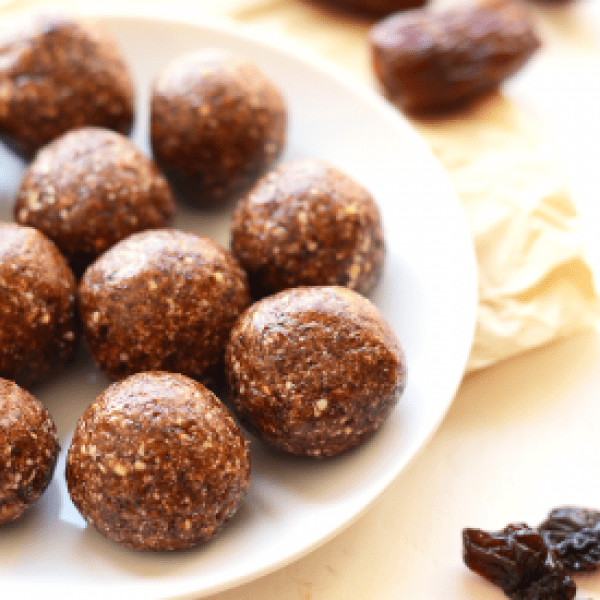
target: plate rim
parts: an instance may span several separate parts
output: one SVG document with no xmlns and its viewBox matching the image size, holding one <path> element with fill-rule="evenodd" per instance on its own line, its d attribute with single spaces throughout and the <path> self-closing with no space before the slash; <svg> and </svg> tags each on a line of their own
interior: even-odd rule
<svg viewBox="0 0 600 600">
<path fill-rule="evenodd" d="M 368 495 L 368 499 L 352 517 L 311 544 L 266 565 L 261 569 L 240 575 L 234 579 L 197 590 L 184 589 L 174 590 L 175 595 L 151 597 L 180 599 L 203 596 L 232 589 L 280 569 L 328 542 L 354 523 L 425 448 L 443 421 L 453 401 L 465 373 L 465 369 L 475 334 L 478 300 L 477 260 L 472 236 L 469 229 L 464 209 L 452 185 L 448 174 L 424 139 L 406 117 L 372 88 L 350 72 L 331 60 L 296 42 L 271 31 L 262 36 L 256 27 L 207 13 L 177 9 L 167 15 L 165 10 L 153 5 L 143 8 L 124 7 L 110 1 L 99 8 L 86 5 L 75 10 L 63 12 L 88 19 L 107 20 L 143 20 L 157 25 L 164 21 L 173 26 L 183 26 L 224 33 L 253 44 L 257 44 L 272 52 L 285 54 L 290 60 L 300 61 L 310 68 L 320 72 L 333 79 L 384 113 L 411 142 L 420 146 L 421 151 L 429 155 L 429 160 L 437 164 L 438 176 L 446 179 L 445 183 L 457 206 L 462 217 L 462 224 L 470 242 L 469 254 L 471 277 L 469 295 L 465 294 L 465 300 L 470 307 L 470 328 L 461 348 L 454 348 L 463 366 L 448 385 L 449 389 L 448 397 L 436 421 L 425 436 L 413 442 L 413 446 L 397 469 L 378 480 L 378 484 Z M 114 587 L 127 587 L 128 596 L 148 598 L 156 584 L 143 582 L 135 583 L 122 582 L 117 584 L 109 583 L 97 595 L 105 597 L 107 589 Z M 85 584 L 69 584 L 69 589 L 85 589 L 89 597 L 96 597 Z M 130 588 L 135 585 L 139 586 L 135 592 Z M 18 12 L 30 12 L 30 8 Z M 468 240 L 463 236 L 463 243 Z"/>
</svg>

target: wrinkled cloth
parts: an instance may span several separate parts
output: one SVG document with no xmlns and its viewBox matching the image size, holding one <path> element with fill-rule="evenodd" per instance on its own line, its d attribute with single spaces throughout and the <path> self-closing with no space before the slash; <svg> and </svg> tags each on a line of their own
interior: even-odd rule
<svg viewBox="0 0 600 600">
<path fill-rule="evenodd" d="M 584 257 L 577 212 L 566 186 L 566 180 L 551 145 L 546 142 L 535 121 L 508 100 L 497 95 L 467 117 L 419 127 L 448 172 L 462 202 L 474 239 L 479 271 L 479 304 L 475 338 L 466 370 L 482 368 L 503 359 L 595 325 L 598 321 L 599 305 L 592 272 Z"/>
</svg>

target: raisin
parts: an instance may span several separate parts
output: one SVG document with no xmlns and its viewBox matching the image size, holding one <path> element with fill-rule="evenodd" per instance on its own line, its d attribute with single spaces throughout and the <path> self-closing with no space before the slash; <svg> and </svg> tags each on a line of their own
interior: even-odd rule
<svg viewBox="0 0 600 600">
<path fill-rule="evenodd" d="M 492 0 L 491 2 L 446 8 L 423 8 L 393 14 L 372 26 L 369 32 L 369 43 L 373 70 L 387 97 L 402 109 L 412 113 L 444 111 L 465 104 L 497 88 L 507 78 L 519 70 L 530 58 L 541 44 L 534 30 L 531 16 L 526 7 L 514 0 Z"/>
<path fill-rule="evenodd" d="M 489 532 L 478 529 L 468 528 L 463 530 L 463 558 L 466 565 L 472 570 L 503 589 L 507 596 L 514 600 L 571 600 L 575 597 L 576 589 L 575 583 L 565 570 L 554 552 L 546 543 L 540 532 L 522 523 L 509 525 L 499 532 Z"/>
<path fill-rule="evenodd" d="M 575 583 L 569 575 L 557 572 L 550 572 L 544 574 L 538 579 L 530 583 L 526 588 L 519 590 L 513 595 L 508 596 L 514 600 L 565 600 L 575 598 L 576 590 Z"/>
<path fill-rule="evenodd" d="M 600 565 L 600 511 L 578 507 L 566 506 L 557 508 L 551 511 L 546 519 L 538 528 L 547 545 L 552 548 L 567 570 L 574 572 L 588 572 L 597 569 Z"/>
</svg>

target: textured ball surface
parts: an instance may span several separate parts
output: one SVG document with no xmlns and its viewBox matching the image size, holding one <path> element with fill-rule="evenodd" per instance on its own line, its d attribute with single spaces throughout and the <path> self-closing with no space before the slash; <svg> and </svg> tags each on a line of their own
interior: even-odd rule
<svg viewBox="0 0 600 600">
<path fill-rule="evenodd" d="M 132 235 L 118 243 L 98 258 L 85 272 L 79 287 L 79 304 L 84 338 L 97 364 L 110 379 L 116 380 L 140 371 L 161 370 L 181 373 L 197 379 L 204 379 L 207 371 L 221 361 L 230 330 L 239 315 L 250 303 L 247 276 L 230 253 L 205 236 L 175 230 L 150 230 Z"/>
<path fill-rule="evenodd" d="M 77 288 L 74 276 L 66 260 L 54 243 L 36 229 L 10 223 L 0 223 L 0 377 L 15 381 L 29 389 L 62 369 L 74 353 L 79 339 L 76 299 Z"/>
<path fill-rule="evenodd" d="M 133 122 L 134 94 L 132 79 L 120 49 L 117 44 L 102 26 L 55 14 L 50 13 L 3 23 L 0 38 L 0 55 L 11 58 L 2 62 L 0 66 L 0 130 L 12 138 L 23 151 L 29 155 L 66 131 L 85 125 L 98 125 L 124 133 L 129 131 Z"/>
<path fill-rule="evenodd" d="M 0 525 L 13 521 L 21 517 L 29 506 L 35 502 L 46 489 L 53 475 L 59 450 L 55 424 L 48 412 L 38 399 L 13 382 L 0 378 Z"/>
<path fill-rule="evenodd" d="M 127 137 L 111 130 L 97 127 L 83 127 L 64 134 L 40 150 L 27 168 L 18 193 L 14 210 L 16 222 L 36 227 L 56 243 L 77 273 L 81 273 L 96 257 L 120 240 L 135 232 L 170 225 L 175 211 L 175 200 L 169 184 L 152 159 L 141 153 Z"/>
<path fill-rule="evenodd" d="M 288 453 L 320 457 L 335 455 L 362 443 L 382 425 L 400 398 L 406 383 L 406 366 L 404 354 L 392 329 L 375 306 L 361 295 L 346 288 L 333 286 L 295 288 L 264 298 L 245 311 L 232 331 L 226 354 L 226 368 L 232 402 L 241 421 L 268 444 Z"/>
<path fill-rule="evenodd" d="M 250 183 L 275 161 L 285 144 L 287 133 L 287 109 L 281 92 L 259 67 L 247 58 L 216 49 L 203 49 L 177 58 L 160 73 L 153 85 L 151 99 L 151 140 L 154 157 L 166 171 L 177 190 L 184 190 L 183 194 L 195 203 L 213 204 L 229 198 L 232 194 Z"/>
<path fill-rule="evenodd" d="M 294 286 L 327 285 L 342 285 L 366 294 L 380 278 L 383 267 L 385 252 L 384 236 L 379 209 L 367 190 L 338 169 L 319 160 L 303 159 L 288 162 L 262 177 L 236 206 L 231 223 L 231 250 L 248 273 L 254 294 L 261 297 Z"/>
<path fill-rule="evenodd" d="M 66 467 L 66 476 L 69 493 L 76 507 L 87 521 L 106 537 L 124 546 L 156 551 L 188 548 L 210 539 L 229 521 L 243 500 L 250 482 L 250 460 L 246 441 L 229 412 L 213 394 L 200 384 L 182 375 L 160 372 L 138 373 L 107 388 L 87 409 L 78 422 L 69 450 Z"/>
</svg>

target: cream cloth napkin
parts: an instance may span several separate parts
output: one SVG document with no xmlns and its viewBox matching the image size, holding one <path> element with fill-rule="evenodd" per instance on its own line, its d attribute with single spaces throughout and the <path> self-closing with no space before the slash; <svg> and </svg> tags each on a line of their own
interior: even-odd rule
<svg viewBox="0 0 600 600">
<path fill-rule="evenodd" d="M 450 175 L 465 209 L 474 239 L 479 269 L 479 306 L 475 337 L 467 368 L 476 369 L 596 324 L 598 320 L 598 300 L 591 271 L 583 255 L 576 210 L 565 184 L 565 179 L 556 157 L 532 120 L 509 101 L 499 96 L 492 99 L 468 118 L 421 126 L 421 130 Z"/>
<path fill-rule="evenodd" d="M 479 369 L 524 351 L 599 324 L 600 305 L 591 270 L 584 257 L 575 207 L 566 186 L 561 167 L 549 144 L 529 116 L 511 101 L 498 94 L 487 100 L 474 112 L 432 122 L 413 121 L 446 169 L 463 204 L 473 235 L 479 267 L 479 309 L 474 342 L 466 371 Z M 202 11 L 223 16 L 276 35 L 289 38 L 332 60 L 364 80 L 369 85 L 374 85 L 366 39 L 370 22 L 307 0 L 222 0 L 218 3 L 198 0 L 194 4 L 196 18 L 200 18 Z M 168 3 L 149 0 L 120 0 L 120 8 L 130 6 L 136 9 L 165 7 Z M 10 8 L 49 6 L 47 2 L 31 0 L 12 0 Z M 77 0 L 58 0 L 51 5 L 77 9 Z M 188 0 L 170 0 L 169 7 L 186 6 Z"/>
</svg>

